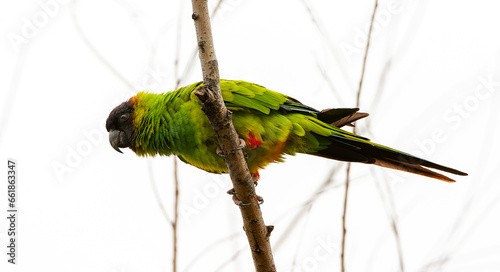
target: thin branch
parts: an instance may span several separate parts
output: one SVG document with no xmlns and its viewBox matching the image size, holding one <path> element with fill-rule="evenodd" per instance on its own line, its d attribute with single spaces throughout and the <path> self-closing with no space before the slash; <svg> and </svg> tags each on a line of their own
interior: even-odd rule
<svg viewBox="0 0 500 272">
<path fill-rule="evenodd" d="M 209 13 L 206 0 L 192 0 L 193 12 L 192 16 L 196 29 L 200 61 L 202 68 L 204 86 L 197 89 L 195 93 L 202 103 L 202 108 L 207 116 L 214 130 L 232 181 L 235 192 L 241 202 L 249 205 L 239 206 L 242 216 L 245 230 L 251 250 L 256 271 L 276 271 L 269 239 L 273 227 L 265 225 L 255 191 L 252 178 L 248 169 L 242 149 L 237 149 L 240 145 L 240 140 L 233 126 L 230 113 L 225 106 L 222 97 L 220 87 L 220 79 L 213 41 Z"/>
<path fill-rule="evenodd" d="M 343 229 L 342 234 L 341 259 L 341 271 L 345 272 L 345 249 L 346 231 L 347 233 L 346 226 L 346 218 L 348 198 L 349 184 L 350 173 L 351 167 L 351 163 L 348 163 L 346 174 L 345 195 L 342 222 Z M 367 58 L 370 42 L 374 19 L 378 5 L 378 0 L 375 0 L 375 5 L 373 11 L 369 29 L 365 54 L 363 62 L 362 69 L 356 101 L 356 107 L 360 108 L 359 107 L 362 88 L 364 77 L 366 65 Z M 356 128 L 354 126 L 353 132 L 355 133 Z"/>
<path fill-rule="evenodd" d="M 356 107 L 359 107 L 360 103 L 360 99 L 365 71 L 368 53 L 373 25 L 374 19 L 378 5 L 378 0 L 376 0 L 375 3 L 372 16 L 368 34 L 367 41 L 367 45 L 365 51 L 361 75 L 358 92 L 357 94 Z"/>
<path fill-rule="evenodd" d="M 346 224 L 347 204 L 348 200 L 349 182 L 351 166 L 351 163 L 348 163 L 347 166 L 346 172 L 345 191 L 344 204 L 343 208 L 342 225 L 342 232 L 341 253 L 341 271 L 344 272 L 345 270 L 345 253 L 346 231 L 347 233 Z"/>
<path fill-rule="evenodd" d="M 177 254 L 178 236 L 177 232 L 178 226 L 178 213 L 179 195 L 179 191 L 178 170 L 177 159 L 178 158 L 174 157 L 174 176 L 175 186 L 174 215 L 174 219 L 172 223 L 173 233 L 173 272 L 177 272 Z"/>
<path fill-rule="evenodd" d="M 177 157 L 174 156 L 174 181 L 175 185 L 174 208 L 174 220 L 172 225 L 173 231 L 173 272 L 177 272 L 177 256 L 178 234 L 178 219 L 179 197 L 179 189 L 178 168 L 178 164 Z M 174 63 L 174 72 L 175 80 L 176 84 L 174 89 L 178 89 L 181 81 L 178 76 L 179 72 L 179 67 L 180 51 L 181 45 L 180 45 L 182 29 L 182 16 L 179 16 L 177 26 L 176 56 Z M 182 14 L 183 4 L 180 4 L 179 10 L 179 14 Z"/>
<path fill-rule="evenodd" d="M 178 240 L 178 213 L 179 191 L 178 168 L 178 163 L 177 158 L 174 158 L 174 182 L 175 186 L 174 205 L 174 219 L 170 220 L 166 214 L 164 206 L 160 198 L 153 180 L 151 180 L 156 199 L 164 216 L 171 224 L 173 231 L 173 259 L 172 263 L 174 272 L 177 271 L 177 264 L 178 254 L 177 250 Z M 177 23 L 176 52 L 176 57 L 174 63 L 174 73 L 175 85 L 174 89 L 178 89 L 182 81 L 187 77 L 187 73 L 183 73 L 179 78 L 179 69 L 181 45 L 182 23 L 182 16 L 179 16 Z M 150 62 L 150 67 L 157 50 L 157 47 L 166 31 L 171 25 L 170 19 L 161 29 L 152 46 L 149 60 Z M 185 71 L 190 71 L 194 65 L 194 61 L 196 56 L 197 49 L 195 46 L 193 56 L 186 66 Z M 215 15 L 223 0 L 219 0 L 217 5 L 212 14 Z M 179 6 L 179 10 L 178 14 L 182 14 L 184 7 L 184 1 Z"/>
</svg>

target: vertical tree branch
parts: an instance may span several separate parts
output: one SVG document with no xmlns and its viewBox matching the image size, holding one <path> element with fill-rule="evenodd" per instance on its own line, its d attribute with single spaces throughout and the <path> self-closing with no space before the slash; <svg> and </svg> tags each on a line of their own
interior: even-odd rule
<svg viewBox="0 0 500 272">
<path fill-rule="evenodd" d="M 220 82 L 217 59 L 216 59 L 207 4 L 207 0 L 192 0 L 193 11 L 192 18 L 194 20 L 197 36 L 199 55 L 202 67 L 204 86 L 197 89 L 195 93 L 202 103 L 203 109 L 209 120 L 216 134 L 219 145 L 224 157 L 233 185 L 236 194 L 240 201 L 249 205 L 239 206 L 244 224 L 244 230 L 248 239 L 256 271 L 276 271 L 269 239 L 273 227 L 265 225 L 261 213 L 252 179 L 242 151 L 238 149 L 240 141 L 231 120 L 231 114 L 224 105 L 220 89 Z"/>
<path fill-rule="evenodd" d="M 351 163 L 348 163 L 346 171 L 345 192 L 343 211 L 342 222 L 342 232 L 341 253 L 341 272 L 345 272 L 345 252 L 346 232 L 347 232 L 346 225 L 346 217 L 347 211 L 348 195 L 350 179 L 350 175 Z"/>
<path fill-rule="evenodd" d="M 343 230 L 342 234 L 341 255 L 341 271 L 345 272 L 345 249 L 346 231 L 347 233 L 346 224 L 346 218 L 348 198 L 349 187 L 350 175 L 351 163 L 348 163 L 346 174 L 345 195 L 343 211 L 342 222 Z M 375 0 L 375 5 L 373 11 L 370 25 L 367 40 L 367 44 L 364 57 L 359 85 L 356 101 L 356 107 L 360 108 L 359 107 L 362 87 L 366 65 L 367 58 L 370 42 L 373 25 L 374 19 L 378 5 L 378 0 Z M 355 134 L 355 127 L 353 131 Z"/>
<path fill-rule="evenodd" d="M 177 160 L 177 159 L 178 158 L 174 157 L 174 177 L 175 187 L 174 214 L 174 218 L 172 222 L 173 234 L 173 263 L 172 261 L 173 268 L 173 272 L 177 272 L 177 252 L 178 236 L 177 232 L 178 226 L 178 214 L 179 192 L 178 171 Z"/>
<path fill-rule="evenodd" d="M 174 219 L 172 223 L 173 233 L 173 263 L 172 261 L 173 268 L 173 272 L 177 272 L 177 258 L 178 232 L 177 233 L 178 227 L 179 191 L 178 168 L 177 157 L 174 156 L 173 160 L 174 174 L 174 179 L 175 189 L 174 196 Z M 176 84 L 174 89 L 178 89 L 181 80 L 178 75 L 179 73 L 180 46 L 181 37 L 182 29 L 182 16 L 179 15 L 177 26 L 176 54 L 174 65 L 174 75 Z M 179 7 L 179 14 L 182 14 L 183 6 L 183 1 Z"/>
<path fill-rule="evenodd" d="M 356 107 L 360 107 L 360 100 L 365 71 L 367 59 L 368 52 L 370 44 L 371 35 L 373 26 L 374 18 L 378 5 L 378 0 L 376 0 L 372 15 L 371 21 L 368 34 L 367 41 L 367 45 L 365 51 L 361 75 L 357 94 Z"/>
</svg>

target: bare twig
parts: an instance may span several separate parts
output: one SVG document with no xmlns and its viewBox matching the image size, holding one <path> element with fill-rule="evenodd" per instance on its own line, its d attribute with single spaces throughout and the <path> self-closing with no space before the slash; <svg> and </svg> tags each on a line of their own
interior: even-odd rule
<svg viewBox="0 0 500 272">
<path fill-rule="evenodd" d="M 177 158 L 174 157 L 174 170 L 175 192 L 175 198 L 174 211 L 174 219 L 172 223 L 173 233 L 173 272 L 177 272 L 177 253 L 178 237 L 177 233 L 178 225 L 178 214 L 179 192 L 178 172 L 177 159 Z"/>
<path fill-rule="evenodd" d="M 158 193 L 153 179 L 151 181 L 156 199 L 164 216 L 171 225 L 173 229 L 173 259 L 172 263 L 173 267 L 173 271 L 177 271 L 177 267 L 178 253 L 177 249 L 178 241 L 178 211 L 179 193 L 178 166 L 177 158 L 174 158 L 173 168 L 174 166 L 174 182 L 175 186 L 174 205 L 174 219 L 170 220 L 167 215 L 163 204 Z M 174 63 L 174 71 L 175 85 L 174 89 L 178 89 L 182 81 L 186 78 L 188 73 L 184 73 L 179 77 L 179 69 L 181 45 L 182 23 L 182 16 L 179 16 L 177 23 L 176 52 L 176 57 Z M 161 28 L 152 46 L 149 60 L 150 64 L 149 66 L 152 66 L 152 62 L 156 53 L 158 45 L 166 31 L 172 24 L 170 20 Z M 192 57 L 186 65 L 185 71 L 190 71 L 194 65 L 197 49 L 196 46 Z M 219 1 L 212 14 L 215 15 L 223 0 L 219 0 Z M 182 14 L 182 10 L 184 9 L 184 1 L 179 6 L 179 10 L 178 14 Z"/>
<path fill-rule="evenodd" d="M 347 202 L 348 202 L 349 181 L 350 176 L 351 164 L 352 163 L 348 163 L 347 166 L 346 172 L 345 191 L 344 203 L 342 221 L 342 232 L 341 253 L 341 271 L 344 272 L 345 270 L 345 253 L 346 231 L 347 233 L 346 226 Z"/>
<path fill-rule="evenodd" d="M 342 222 L 343 229 L 342 234 L 341 257 L 341 271 L 344 272 L 345 270 L 345 249 L 346 231 L 347 233 L 346 226 L 346 218 L 348 198 L 349 184 L 350 173 L 351 167 L 351 163 L 348 163 L 346 173 L 345 195 Z M 360 108 L 359 107 L 363 81 L 366 65 L 367 58 L 370 42 L 374 19 L 378 5 L 378 0 L 375 0 L 375 5 L 373 11 L 370 25 L 368 34 L 367 43 L 365 54 L 363 62 L 362 69 L 356 101 L 356 107 Z M 355 126 L 353 131 L 355 134 Z"/>
<path fill-rule="evenodd" d="M 174 209 L 174 220 L 172 225 L 173 231 L 173 272 L 177 272 L 177 256 L 178 234 L 178 216 L 179 194 L 178 166 L 177 157 L 174 156 L 174 180 L 175 186 Z M 174 89 L 178 89 L 181 81 L 178 75 L 179 73 L 179 66 L 180 52 L 181 44 L 180 46 L 182 27 L 182 16 L 179 16 L 177 27 L 176 55 L 174 63 L 174 75 L 176 84 Z M 179 13 L 180 15 L 183 8 L 183 6 L 181 3 L 179 9 Z"/>
<path fill-rule="evenodd" d="M 359 107 L 363 81 L 364 77 L 367 59 L 371 36 L 373 25 L 374 19 L 378 5 L 378 0 L 376 0 L 372 15 L 371 21 L 368 34 L 367 41 L 367 45 L 365 51 L 360 81 L 359 84 L 359 88 L 357 94 L 356 107 Z"/>
<path fill-rule="evenodd" d="M 195 93 L 202 103 L 203 109 L 209 120 L 216 134 L 218 142 L 223 154 L 233 185 L 236 194 L 240 201 L 249 205 L 240 206 L 245 231 L 249 242 L 256 271 L 276 271 L 269 239 L 273 227 L 265 225 L 255 191 L 252 178 L 248 169 L 242 150 L 238 149 L 240 141 L 231 120 L 231 114 L 224 105 L 220 89 L 220 80 L 217 61 L 213 43 L 207 0 L 192 0 L 193 12 L 192 17 L 194 21 L 197 35 L 199 54 L 202 67 L 204 86 L 197 89 Z"/>
</svg>

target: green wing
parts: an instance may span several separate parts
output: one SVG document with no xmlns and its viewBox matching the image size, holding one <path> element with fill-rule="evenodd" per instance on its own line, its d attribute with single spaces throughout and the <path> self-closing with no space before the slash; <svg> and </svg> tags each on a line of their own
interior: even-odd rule
<svg viewBox="0 0 500 272">
<path fill-rule="evenodd" d="M 354 114 L 359 109 L 331 109 L 321 112 L 311 107 L 305 105 L 293 98 L 271 90 L 259 85 L 243 81 L 231 80 L 221 80 L 221 89 L 223 98 L 227 108 L 233 111 L 246 110 L 255 110 L 267 115 L 271 114 L 272 111 L 285 115 L 294 113 L 303 115 L 307 121 L 310 131 L 314 132 L 320 135 L 330 135 L 332 134 L 353 139 L 368 141 L 370 139 L 342 130 L 337 127 L 323 121 L 318 116 L 324 117 L 325 121 L 329 121 L 333 122 L 347 116 Z M 306 125 L 301 122 L 299 125 Z"/>
<path fill-rule="evenodd" d="M 221 92 L 226 105 L 229 109 L 234 111 L 243 110 L 256 110 L 266 115 L 270 114 L 271 110 L 279 110 L 281 106 L 289 100 L 288 96 L 269 90 L 262 86 L 244 81 L 221 80 Z"/>
</svg>

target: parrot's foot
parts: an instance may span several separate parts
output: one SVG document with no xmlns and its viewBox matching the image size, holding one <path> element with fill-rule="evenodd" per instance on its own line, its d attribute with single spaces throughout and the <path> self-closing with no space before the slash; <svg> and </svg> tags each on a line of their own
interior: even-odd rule
<svg viewBox="0 0 500 272">
<path fill-rule="evenodd" d="M 240 139 L 240 143 L 238 147 L 232 150 L 231 151 L 232 155 L 233 154 L 239 150 L 241 150 L 246 146 L 246 142 L 241 137 Z M 226 157 L 228 155 L 225 155 L 219 145 L 216 150 L 216 153 L 217 155 L 222 157 Z M 247 157 L 246 153 L 245 155 L 245 159 Z"/>
<path fill-rule="evenodd" d="M 247 206 L 251 204 L 252 203 L 244 203 L 240 200 L 239 200 L 235 191 L 234 188 L 233 188 L 228 191 L 227 190 L 227 194 L 232 195 L 232 199 L 235 204 L 235 205 L 240 206 Z M 256 195 L 257 200 L 259 204 L 260 205 L 262 205 L 264 203 L 264 199 L 261 197 L 262 196 Z"/>
<path fill-rule="evenodd" d="M 242 150 L 246 145 L 246 141 L 244 139 L 240 138 L 239 137 L 240 142 L 238 147 L 232 150 L 231 149 L 231 153 L 233 153 L 233 154 L 239 150 Z"/>
</svg>

